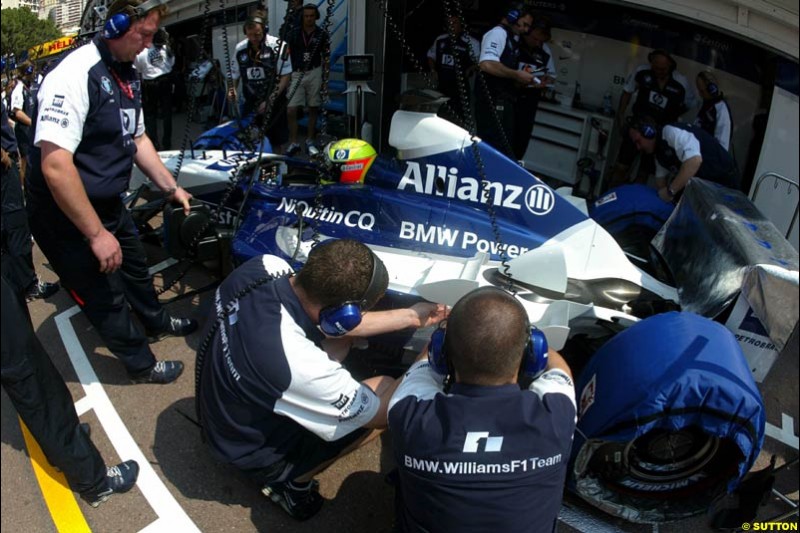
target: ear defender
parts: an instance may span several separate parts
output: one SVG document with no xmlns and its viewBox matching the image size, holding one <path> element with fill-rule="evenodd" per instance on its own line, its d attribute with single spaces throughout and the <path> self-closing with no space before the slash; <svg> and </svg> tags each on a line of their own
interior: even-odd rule
<svg viewBox="0 0 800 533">
<path fill-rule="evenodd" d="M 698 76 L 703 80 L 706 90 L 711 97 L 716 97 L 720 94 L 720 90 L 718 85 L 712 74 L 705 72 L 700 72 Z"/>
<path fill-rule="evenodd" d="M 382 261 L 372 252 L 373 264 L 371 279 L 367 289 L 359 301 L 348 301 L 341 304 L 329 306 L 321 310 L 319 314 L 319 327 L 326 336 L 333 337 L 341 337 L 354 329 L 361 323 L 363 314 L 372 305 L 377 301 L 384 288 L 381 280 L 389 276 L 385 275 L 386 269 Z"/>
<path fill-rule="evenodd" d="M 659 131 L 656 126 L 648 120 L 643 120 L 639 118 L 629 117 L 625 120 L 629 126 L 637 131 L 646 139 L 655 139 Z"/>
<path fill-rule="evenodd" d="M 107 18 L 102 31 L 103 38 L 111 40 L 121 38 L 129 29 L 135 19 L 142 17 L 150 10 L 161 5 L 165 4 L 167 0 L 148 0 L 135 7 L 131 6 L 125 9 L 131 9 L 134 14 L 129 14 L 124 12 L 116 13 Z"/>
<path fill-rule="evenodd" d="M 516 23 L 519 19 L 521 15 L 520 10 L 516 9 L 512 9 L 510 10 L 509 10 L 505 17 L 509 23 L 510 24 L 512 25 Z"/>
<path fill-rule="evenodd" d="M 529 340 L 524 350 L 521 365 L 521 372 L 531 378 L 536 378 L 547 368 L 548 358 L 548 344 L 545 334 L 535 326 L 531 326 Z M 428 348 L 428 361 L 437 373 L 444 375 L 450 374 L 451 370 L 449 366 L 445 350 L 446 328 L 440 325 L 431 336 Z"/>
</svg>

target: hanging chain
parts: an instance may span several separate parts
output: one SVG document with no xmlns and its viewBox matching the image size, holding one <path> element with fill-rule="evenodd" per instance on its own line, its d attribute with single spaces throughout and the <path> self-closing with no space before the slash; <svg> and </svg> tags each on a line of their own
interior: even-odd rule
<svg viewBox="0 0 800 533">
<path fill-rule="evenodd" d="M 383 12 L 383 16 L 389 28 L 400 43 L 403 50 L 417 72 L 422 74 L 426 87 L 431 88 L 435 87 L 435 83 L 429 74 L 427 70 L 423 68 L 404 36 L 402 31 L 390 15 L 388 9 L 388 0 L 374 0 Z"/>
</svg>

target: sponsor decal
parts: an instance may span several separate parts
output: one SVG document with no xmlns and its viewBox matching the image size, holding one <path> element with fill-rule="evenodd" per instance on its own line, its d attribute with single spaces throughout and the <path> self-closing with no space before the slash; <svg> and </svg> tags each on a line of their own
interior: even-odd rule
<svg viewBox="0 0 800 533">
<path fill-rule="evenodd" d="M 63 128 L 67 128 L 69 125 L 69 121 L 67 118 L 63 118 L 60 122 L 61 127 Z"/>
<path fill-rule="evenodd" d="M 337 161 L 344 160 L 348 158 L 349 154 L 349 150 L 345 149 L 337 149 L 334 154 L 334 160 Z"/>
<path fill-rule="evenodd" d="M 602 197 L 595 202 L 595 206 L 598 207 L 607 203 L 613 202 L 617 200 L 617 196 L 615 192 L 612 192 Z"/>
<path fill-rule="evenodd" d="M 319 209 L 312 207 L 304 200 L 300 200 L 290 199 L 283 197 L 276 210 L 296 215 L 298 209 L 302 211 L 303 217 L 307 219 L 317 219 L 323 222 L 354 228 L 356 227 L 366 231 L 372 231 L 376 221 L 375 214 L 353 210 L 347 212 L 337 211 L 334 206 L 326 207 Z"/>
<path fill-rule="evenodd" d="M 650 103 L 661 108 L 666 108 L 668 101 L 663 95 L 655 91 L 650 91 L 649 98 Z"/>
<path fill-rule="evenodd" d="M 235 381 L 239 381 L 241 377 L 233 362 L 226 327 L 219 327 L 219 335 L 222 352 L 227 367 L 231 375 Z M 219 289 L 216 290 L 215 297 L 215 309 L 218 318 L 224 316 L 225 310 L 222 303 Z M 231 310 L 238 309 L 238 299 L 229 305 L 227 309 Z"/>
<path fill-rule="evenodd" d="M 553 208 L 555 204 L 555 199 L 553 191 L 548 187 L 542 184 L 537 184 L 528 189 L 525 196 L 525 205 L 532 214 L 539 216 L 543 216 L 549 213 Z"/>
<path fill-rule="evenodd" d="M 262 80 L 266 79 L 265 70 L 261 67 L 248 67 L 246 73 L 247 71 L 247 80 Z"/>
<path fill-rule="evenodd" d="M 53 101 L 52 102 L 52 106 L 58 108 L 62 108 L 65 99 L 64 95 L 54 95 Z"/>
<path fill-rule="evenodd" d="M 136 113 L 135 109 L 120 109 L 120 113 L 121 123 L 123 134 L 128 133 L 126 134 L 134 135 L 136 128 Z"/>
<path fill-rule="evenodd" d="M 358 163 L 356 163 L 346 164 L 341 167 L 342 172 L 353 171 L 362 170 L 364 167 L 363 161 Z"/>
<path fill-rule="evenodd" d="M 104 76 L 101 79 L 101 86 L 105 92 L 109 94 L 109 95 L 113 95 L 114 94 L 113 90 L 113 86 L 111 81 L 108 77 Z"/>
<path fill-rule="evenodd" d="M 50 122 L 58 124 L 62 121 L 61 120 L 60 118 L 47 115 L 43 115 L 39 118 L 39 122 Z"/>
<path fill-rule="evenodd" d="M 331 402 L 331 405 L 335 407 L 336 409 L 341 410 L 347 405 L 350 400 L 349 396 L 340 393 L 339 398 L 333 402 Z"/>
<path fill-rule="evenodd" d="M 503 444 L 503 436 L 490 436 L 489 431 L 486 432 L 468 432 L 466 436 L 462 451 L 465 453 L 477 453 L 481 451 L 489 453 L 492 452 L 500 452 Z"/>
<path fill-rule="evenodd" d="M 496 242 L 485 239 L 481 239 L 477 233 L 440 226 L 401 220 L 400 225 L 399 239 L 409 240 L 441 246 L 453 247 L 457 246 L 463 249 L 473 248 L 480 252 L 499 256 L 504 249 L 509 257 L 513 258 L 526 253 L 529 249 L 521 246 L 504 244 L 500 247 Z"/>
</svg>

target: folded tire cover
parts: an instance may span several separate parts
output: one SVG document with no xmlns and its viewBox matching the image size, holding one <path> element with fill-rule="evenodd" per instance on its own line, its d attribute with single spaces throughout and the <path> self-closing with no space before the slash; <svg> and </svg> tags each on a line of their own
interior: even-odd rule
<svg viewBox="0 0 800 533">
<path fill-rule="evenodd" d="M 590 216 L 611 234 L 615 235 L 632 226 L 643 226 L 658 231 L 664 224 L 669 217 L 673 209 L 673 204 L 662 201 L 654 188 L 645 185 L 633 184 L 614 188 L 590 205 Z"/>
<path fill-rule="evenodd" d="M 732 442 L 741 454 L 735 453 L 727 471 L 732 474 L 723 480 L 730 492 L 754 464 L 763 442 L 765 423 L 764 405 L 735 337 L 722 325 L 695 314 L 670 312 L 645 319 L 615 336 L 596 352 L 578 378 L 576 392 L 579 399 L 579 420 L 573 446 L 570 473 L 570 488 L 593 504 L 613 514 L 638 522 L 654 522 L 678 519 L 699 512 L 697 501 L 689 502 L 690 509 L 680 509 L 680 503 L 669 510 L 670 491 L 660 493 L 661 501 L 655 504 L 645 502 L 643 509 L 637 509 L 637 499 L 618 498 L 614 490 L 603 483 L 602 476 L 593 476 L 589 464 L 593 454 L 604 442 L 628 443 L 655 430 L 676 431 L 688 428 L 699 429 L 705 434 Z"/>
</svg>

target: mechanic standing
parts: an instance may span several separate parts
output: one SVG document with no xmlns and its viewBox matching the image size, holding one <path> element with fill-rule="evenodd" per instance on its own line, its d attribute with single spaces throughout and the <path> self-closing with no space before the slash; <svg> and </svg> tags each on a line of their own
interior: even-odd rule
<svg viewBox="0 0 800 533">
<path fill-rule="evenodd" d="M 247 261 L 225 279 L 216 292 L 214 305 L 197 358 L 199 371 L 198 414 L 214 458 L 238 468 L 272 500 L 298 521 L 308 519 L 319 511 L 323 502 L 313 477 L 335 461 L 373 439 L 386 425 L 386 405 L 398 382 L 389 376 L 375 376 L 358 383 L 341 365 L 355 338 L 437 324 L 447 314 L 444 306 L 423 302 L 406 309 L 368 312 L 383 295 L 388 285 L 388 274 L 381 260 L 366 246 L 353 240 L 335 240 L 315 246 L 298 275 L 271 280 L 270 275 L 275 256 L 259 256 Z"/>
<path fill-rule="evenodd" d="M 699 126 L 675 123 L 660 127 L 656 121 L 650 117 L 632 120 L 629 132 L 630 138 L 637 150 L 655 156 L 656 164 L 656 185 L 661 199 L 667 202 L 677 201 L 690 179 L 695 176 L 735 189 L 739 189 L 740 177 L 738 169 L 732 156 L 714 137 Z"/>
<path fill-rule="evenodd" d="M 120 197 L 127 190 L 133 162 L 173 201 L 181 204 L 188 215 L 190 194 L 176 184 L 144 130 L 138 76 L 131 61 L 150 44 L 166 9 L 160 0 L 116 0 L 110 5 L 104 29 L 89 43 L 74 51 L 46 76 L 39 93 L 31 173 L 27 181 L 29 224 L 37 242 L 77 303 L 113 353 L 121 359 L 134 382 L 167 383 L 176 380 L 183 368 L 181 361 L 157 361 L 147 343 L 168 335 L 185 336 L 198 328 L 195 320 L 171 317 L 159 303 L 148 268 L 145 252 L 131 216 Z M 132 321 L 130 306 L 146 329 L 146 336 Z"/>
<path fill-rule="evenodd" d="M 34 77 L 34 66 L 28 62 L 21 64 L 18 70 L 19 76 L 11 95 L 9 111 L 10 118 L 14 120 L 16 124 L 14 130 L 20 157 L 19 162 L 19 170 L 20 178 L 24 181 L 27 171 L 29 149 L 32 141 L 31 132 L 32 116 L 35 103 L 31 87 Z"/>
<path fill-rule="evenodd" d="M 732 152 L 731 140 L 732 134 L 732 121 L 730 108 L 715 76 L 711 72 L 702 71 L 697 74 L 696 85 L 703 102 L 694 123 L 716 138 L 719 143 L 728 151 Z"/>
<path fill-rule="evenodd" d="M 291 51 L 291 61 L 294 69 L 291 75 L 291 84 L 288 92 L 290 99 L 287 109 L 290 143 L 286 153 L 291 156 L 296 155 L 300 150 L 298 139 L 298 111 L 300 107 L 307 106 L 308 112 L 308 123 L 306 143 L 306 152 L 311 153 L 316 147 L 316 129 L 319 110 L 322 104 L 321 95 L 323 69 L 329 70 L 329 65 L 323 64 L 326 58 L 326 50 L 330 46 L 328 33 L 317 25 L 321 13 L 315 4 L 307 4 L 302 7 L 302 25 L 289 33 L 288 43 Z"/>
<path fill-rule="evenodd" d="M 521 89 L 519 98 L 513 145 L 515 158 L 521 160 L 524 156 L 530 142 L 536 115 L 543 90 L 555 83 L 556 71 L 552 51 L 548 43 L 551 37 L 551 26 L 549 18 L 535 14 L 531 30 L 521 37 L 519 60 L 519 68 L 534 75 L 534 81 Z"/>
<path fill-rule="evenodd" d="M 161 27 L 153 38 L 152 44 L 136 56 L 134 64 L 141 74 L 142 78 L 142 104 L 146 131 L 157 150 L 170 150 L 172 134 L 172 98 L 174 90 L 174 78 L 172 73 L 175 63 L 175 56 L 169 44 L 169 34 Z M 159 140 L 158 125 L 159 117 L 163 122 L 163 136 Z"/>
<path fill-rule="evenodd" d="M 18 170 L 18 165 L 20 158 L 14 133 L 9 123 L 6 105 L 3 100 L 0 128 L 2 136 L 2 191 L 0 199 L 2 206 L 2 226 L 3 254 L 16 259 L 9 262 L 4 274 L 12 280 L 13 285 L 22 289 L 27 301 L 50 297 L 59 290 L 59 284 L 40 281 L 36 274 L 33 261 L 33 246 L 23 198 L 23 192 Z"/>
<path fill-rule="evenodd" d="M 542 333 L 531 329 L 525 309 L 512 295 L 491 286 L 472 291 L 456 303 L 445 326 L 434 333 L 429 347 L 408 370 L 389 403 L 388 419 L 399 476 L 396 501 L 399 530 L 406 532 L 456 532 L 465 531 L 554 532 L 561 503 L 576 418 L 575 392 L 569 367 L 558 353 L 546 347 Z M 534 378 L 526 388 L 518 384 L 522 373 Z M 447 375 L 448 390 L 442 385 Z"/>
<path fill-rule="evenodd" d="M 490 30 L 483 36 L 479 61 L 479 68 L 483 72 L 487 91 L 479 80 L 476 87 L 476 118 L 478 135 L 496 149 L 513 158 L 513 149 L 516 114 L 516 103 L 519 95 L 520 87 L 534 83 L 534 75 L 519 69 L 519 36 L 528 32 L 532 22 L 532 16 L 522 4 L 512 6 L 497 25 Z"/>
<path fill-rule="evenodd" d="M 450 98 L 448 105 L 455 115 L 454 122 L 458 124 L 464 124 L 464 118 L 470 113 L 472 86 L 472 79 L 476 70 L 478 58 L 480 51 L 480 43 L 472 36 L 465 32 L 460 18 L 456 15 L 445 16 L 445 32 L 436 38 L 427 53 L 427 61 L 429 70 L 434 76 L 437 82 L 437 90 Z M 459 92 L 456 62 L 463 73 L 462 80 L 466 84 L 467 108 L 463 107 Z M 454 38 L 449 37 L 451 27 Z"/>
<path fill-rule="evenodd" d="M 237 44 L 231 70 L 234 85 L 229 88 L 228 97 L 230 101 L 236 101 L 237 97 L 236 89 L 241 77 L 243 99 L 241 110 L 241 117 L 254 113 L 258 123 L 265 118 L 267 105 L 273 93 L 277 93 L 265 131 L 276 153 L 280 152 L 278 148 L 288 140 L 288 131 L 286 90 L 289 84 L 292 71 L 292 65 L 288 47 L 284 41 L 279 50 L 279 39 L 267 33 L 266 19 L 267 15 L 266 10 L 256 10 L 247 19 L 243 28 L 247 38 Z"/>
</svg>

